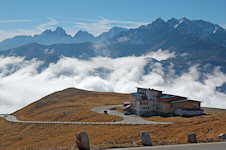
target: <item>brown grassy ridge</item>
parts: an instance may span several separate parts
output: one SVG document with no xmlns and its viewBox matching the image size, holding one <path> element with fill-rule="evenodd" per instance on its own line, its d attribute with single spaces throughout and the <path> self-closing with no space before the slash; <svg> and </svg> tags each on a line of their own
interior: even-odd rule
<svg viewBox="0 0 226 150">
<path fill-rule="evenodd" d="M 19 110 L 12 114 L 15 115 L 21 120 L 47 121 L 64 121 L 95 122 L 109 122 L 113 120 L 119 121 L 123 118 L 115 116 L 111 116 L 104 114 L 99 114 L 91 111 L 90 109 L 93 107 L 108 105 L 122 104 L 123 101 L 130 101 L 130 95 L 128 94 L 109 93 L 88 91 L 72 88 L 70 88 L 65 90 L 53 93 L 27 106 L 20 110 Z"/>
<path fill-rule="evenodd" d="M 187 134 L 193 132 L 197 133 L 198 142 L 218 141 L 217 135 L 223 132 L 226 133 L 226 113 L 215 113 L 210 115 L 200 116 L 188 118 L 178 117 L 173 117 L 163 118 L 158 116 L 147 118 L 148 120 L 163 121 L 173 121 L 177 123 L 169 125 L 75 125 L 45 124 L 26 124 L 6 122 L 3 118 L 0 118 L 0 149 L 76 149 L 75 140 L 75 134 L 81 131 L 86 131 L 89 135 L 91 147 L 96 148 L 141 146 L 139 137 L 140 131 L 149 131 L 154 145 L 175 144 L 187 143 Z M 69 89 L 54 93 L 38 101 L 31 104 L 23 109 L 13 113 L 21 118 L 27 118 L 34 120 L 44 120 L 42 119 L 51 120 L 73 120 L 69 117 L 74 117 L 74 120 L 78 120 L 77 117 L 82 121 L 87 120 L 106 120 L 109 116 L 96 114 L 92 117 L 92 112 L 89 112 L 89 108 L 96 106 L 119 104 L 123 101 L 130 101 L 130 95 L 109 93 L 92 92 L 75 89 Z M 76 112 L 84 111 L 88 114 L 90 118 L 84 118 L 85 115 L 81 113 L 84 117 L 80 117 Z M 63 112 L 68 111 L 72 111 L 64 116 L 56 116 Z M 71 109 L 69 106 L 70 104 L 74 106 Z M 78 109 L 83 106 L 82 110 Z"/>
</svg>

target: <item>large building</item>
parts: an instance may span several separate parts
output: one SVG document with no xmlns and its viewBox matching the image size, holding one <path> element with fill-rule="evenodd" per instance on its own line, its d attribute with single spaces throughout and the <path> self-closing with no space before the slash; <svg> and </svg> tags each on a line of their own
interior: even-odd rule
<svg viewBox="0 0 226 150">
<path fill-rule="evenodd" d="M 158 90 L 143 88 L 137 88 L 137 92 L 132 94 L 132 101 L 130 102 L 130 106 L 124 107 L 124 109 L 128 114 L 128 110 L 129 110 L 133 113 L 139 116 L 143 116 L 162 115 L 168 115 L 173 114 L 171 115 L 190 116 L 199 115 L 203 114 L 203 110 L 201 109 L 200 108 L 200 101 L 192 100 L 190 100 L 185 97 L 175 95 L 163 94 L 163 92 Z"/>
</svg>

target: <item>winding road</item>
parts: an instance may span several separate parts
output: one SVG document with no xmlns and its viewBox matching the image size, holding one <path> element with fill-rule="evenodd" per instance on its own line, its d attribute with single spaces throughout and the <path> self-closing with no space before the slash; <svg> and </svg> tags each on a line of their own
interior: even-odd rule
<svg viewBox="0 0 226 150">
<path fill-rule="evenodd" d="M 106 111 L 107 109 L 107 114 L 110 115 L 122 117 L 123 119 L 122 121 L 110 122 L 67 122 L 49 121 L 22 121 L 17 119 L 16 116 L 7 114 L 0 114 L 0 117 L 2 117 L 6 120 L 10 122 L 22 123 L 33 124 L 83 124 L 98 125 L 103 124 L 107 125 L 107 124 L 111 125 L 115 124 L 134 125 L 154 124 L 172 124 L 172 122 L 160 122 L 148 121 L 141 118 L 135 115 L 124 115 L 124 114 L 114 110 L 109 110 L 112 108 L 122 106 L 120 105 L 113 105 L 109 106 L 95 107 L 91 109 L 92 111 L 103 114 L 105 109 Z"/>
</svg>

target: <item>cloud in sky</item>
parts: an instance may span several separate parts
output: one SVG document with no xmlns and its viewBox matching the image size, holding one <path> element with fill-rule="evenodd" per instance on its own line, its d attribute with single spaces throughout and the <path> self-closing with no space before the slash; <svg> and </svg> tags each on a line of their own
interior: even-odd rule
<svg viewBox="0 0 226 150">
<path fill-rule="evenodd" d="M 226 94 L 216 91 L 216 87 L 222 85 L 226 78 L 226 74 L 223 74 L 218 68 L 207 74 L 200 74 L 198 65 L 193 66 L 186 72 L 179 76 L 175 74 L 172 65 L 167 68 L 163 68 L 161 63 L 153 60 L 151 55 L 137 57 L 133 56 L 128 57 L 116 58 L 100 57 L 92 58 L 89 60 L 81 60 L 74 58 L 63 57 L 56 63 L 52 63 L 45 69 L 40 72 L 37 71 L 38 67 L 43 63 L 34 59 L 29 61 L 19 57 L 0 57 L 0 88 L 1 86 L 0 95 L 0 113 L 10 113 L 31 103 L 53 92 L 70 87 L 74 87 L 84 89 L 98 91 L 110 91 L 126 93 L 134 92 L 136 86 L 155 88 L 173 94 L 190 97 L 189 98 L 203 101 L 202 105 L 205 106 L 226 108 Z M 145 73 L 145 66 L 151 62 L 153 63 L 150 67 L 152 71 L 149 73 Z M 198 79 L 202 75 L 205 79 L 200 83 Z M 156 52 L 160 55 L 165 55 L 168 53 Z M 163 69 L 168 69 L 169 71 L 166 75 Z M 168 55 L 172 55 L 170 52 Z"/>
<path fill-rule="evenodd" d="M 49 16 L 49 21 L 45 23 L 35 26 L 34 28 L 28 29 L 17 28 L 9 30 L 0 29 L 0 35 L 1 33 L 0 40 L 1 41 L 5 40 L 3 39 L 11 38 L 18 35 L 32 35 L 32 36 L 36 34 L 39 34 L 47 29 L 53 29 L 57 26 L 58 22 L 54 19 L 50 17 Z M 7 20 L 3 21 L 0 21 L 0 23 L 26 23 L 31 21 L 33 20 Z"/>
<path fill-rule="evenodd" d="M 27 22 L 31 22 L 33 20 L 28 20 L 25 19 L 21 20 L 0 20 L 0 23 L 14 23 Z"/>
<path fill-rule="evenodd" d="M 142 25 L 148 24 L 148 22 L 139 22 L 127 21 L 113 20 L 101 17 L 98 17 L 100 18 L 95 20 L 91 19 L 81 19 L 77 18 L 78 21 L 73 22 L 69 22 L 76 25 L 74 25 L 75 28 L 85 30 L 91 33 L 96 36 L 100 35 L 102 33 L 107 31 L 113 27 L 114 26 L 118 26 L 126 28 L 134 28 L 138 27 Z M 86 21 L 87 22 L 82 22 L 82 21 Z"/>
<path fill-rule="evenodd" d="M 49 18 L 49 22 L 42 24 L 36 27 L 37 30 L 42 31 L 43 31 L 47 29 L 51 29 L 53 27 L 58 24 L 58 21 L 50 17 Z"/>
<path fill-rule="evenodd" d="M 153 52 L 153 51 L 148 53 L 147 55 L 146 53 L 146 56 L 150 56 L 150 57 L 155 59 L 159 61 L 168 59 L 169 58 L 174 58 L 175 57 L 175 53 L 173 52 L 171 53 L 167 50 L 162 51 L 162 49 L 157 50 L 159 51 Z"/>
</svg>

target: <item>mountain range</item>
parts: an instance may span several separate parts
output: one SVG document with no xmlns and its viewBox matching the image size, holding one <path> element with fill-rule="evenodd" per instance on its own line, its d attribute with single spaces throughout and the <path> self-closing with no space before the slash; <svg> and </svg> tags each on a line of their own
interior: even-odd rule
<svg viewBox="0 0 226 150">
<path fill-rule="evenodd" d="M 0 51 L 3 50 L 7 50 L 13 48 L 14 48 L 25 45 L 31 43 L 36 43 L 44 45 L 61 44 L 79 43 L 88 42 L 92 42 L 96 43 L 101 42 L 105 40 L 109 39 L 117 35 L 121 32 L 123 31 L 127 31 L 129 29 L 119 27 L 115 27 L 111 28 L 108 32 L 105 32 L 100 35 L 96 37 L 86 31 L 78 31 L 73 37 L 65 32 L 65 30 L 61 27 L 57 27 L 54 31 L 50 30 L 45 30 L 43 33 L 34 35 L 35 36 L 25 36 L 27 35 L 20 36 L 16 36 L 12 38 L 4 40 L 5 41 L 0 42 Z"/>
<path fill-rule="evenodd" d="M 131 29 L 127 29 L 118 27 L 114 27 L 107 32 L 105 32 L 96 37 L 85 31 L 80 31 L 76 33 L 74 37 L 67 34 L 61 27 L 57 27 L 55 31 L 47 30 L 39 35 L 31 36 L 17 36 L 11 39 L 7 39 L 0 43 L 0 49 L 5 51 L 0 51 L 0 55 L 5 56 L 22 56 L 27 58 L 25 59 L 31 59 L 36 58 L 45 62 L 43 66 L 48 66 L 49 63 L 58 61 L 62 56 L 79 58 L 80 59 L 87 59 L 98 56 L 105 56 L 114 58 L 118 57 L 137 56 L 145 55 L 160 49 L 175 53 L 176 57 L 161 61 L 162 64 L 167 66 L 171 63 L 175 64 L 175 69 L 180 72 L 192 65 L 197 64 L 204 67 L 207 63 L 211 65 L 210 69 L 216 66 L 220 66 L 222 71 L 226 73 L 226 30 L 220 26 L 203 20 L 191 20 L 184 18 L 178 20 L 174 18 L 166 21 L 159 18 L 147 25 L 143 25 L 137 28 Z M 15 48 L 8 49 L 13 46 Z"/>
<path fill-rule="evenodd" d="M 61 27 L 57 27 L 55 31 L 50 30 L 46 30 L 39 35 L 29 36 L 16 36 L 13 38 L 7 39 L 1 42 L 0 43 L 0 50 L 5 50 L 25 45 L 31 43 L 35 43 L 43 45 L 62 44 L 80 43 L 87 42 L 100 43 L 104 41 L 109 40 L 115 42 L 127 43 L 139 45 L 148 44 L 156 45 L 158 43 L 163 43 L 157 45 L 166 47 L 169 45 L 176 44 L 174 43 L 178 41 L 174 38 L 183 40 L 182 43 L 187 42 L 198 40 L 208 40 L 222 46 L 226 47 L 226 30 L 218 25 L 202 20 L 188 20 L 187 18 L 183 18 L 178 20 L 174 18 L 171 19 L 166 22 L 160 18 L 158 18 L 153 22 L 147 25 L 143 25 L 137 28 L 128 30 L 129 29 L 118 27 L 114 27 L 107 32 L 105 32 L 96 37 L 86 31 L 78 31 L 73 37 L 65 32 L 65 30 Z M 191 37 L 193 39 L 187 39 Z M 161 42 L 164 41 L 164 43 Z"/>
</svg>

